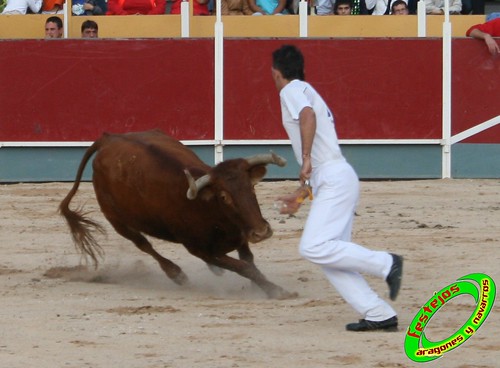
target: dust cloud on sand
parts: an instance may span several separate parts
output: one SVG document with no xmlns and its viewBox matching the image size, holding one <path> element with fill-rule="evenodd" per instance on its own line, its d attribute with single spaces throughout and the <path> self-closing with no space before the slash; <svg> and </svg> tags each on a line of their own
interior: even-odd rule
<svg viewBox="0 0 500 368">
<path fill-rule="evenodd" d="M 84 183 L 72 202 L 92 212 L 93 218 L 106 227 L 107 235 L 98 236 L 106 255 L 97 269 L 85 263 L 75 249 L 65 222 L 57 213 L 58 204 L 70 189 L 72 183 L 22 184 L 0 185 L 0 367 L 12 368 L 97 367 L 151 368 L 242 367 L 421 367 L 406 357 L 403 346 L 407 327 L 422 305 L 437 291 L 464 275 L 477 272 L 486 273 L 500 284 L 500 180 L 426 180 L 364 182 L 352 240 L 373 249 L 395 252 L 405 256 L 404 278 L 399 298 L 393 305 L 399 314 L 400 330 L 395 333 L 354 333 L 345 331 L 345 325 L 360 318 L 338 295 L 323 276 L 319 268 L 302 259 L 297 249 L 309 202 L 293 218 L 279 214 L 272 206 L 277 196 L 293 191 L 297 184 L 290 181 L 259 183 L 257 193 L 263 213 L 275 230 L 272 238 L 251 246 L 257 265 L 270 280 L 300 296 L 286 300 L 270 300 L 247 280 L 229 271 L 220 276 L 214 275 L 202 261 L 192 256 L 180 245 L 152 239 L 155 248 L 182 268 L 189 278 L 189 284 L 181 287 L 170 281 L 152 258 L 115 233 L 98 210 L 91 184 Z M 466 343 L 426 366 L 462 368 L 497 367 L 500 356 L 500 314 L 497 303 L 484 324 Z M 443 340 L 460 328 L 475 309 L 473 297 L 460 296 L 445 305 L 432 319 L 424 331 L 431 341 Z M 388 298 L 385 281 L 367 276 L 368 283 L 383 297 Z"/>
</svg>

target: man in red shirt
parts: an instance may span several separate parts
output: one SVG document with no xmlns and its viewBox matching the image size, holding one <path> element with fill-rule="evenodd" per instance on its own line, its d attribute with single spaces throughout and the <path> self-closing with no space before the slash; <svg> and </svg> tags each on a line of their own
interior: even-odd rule
<svg viewBox="0 0 500 368">
<path fill-rule="evenodd" d="M 493 37 L 500 37 L 500 18 L 496 18 L 494 19 L 482 24 L 478 24 L 473 26 L 466 32 L 466 36 L 484 40 L 488 49 L 493 56 L 500 54 L 500 48 L 497 42 Z"/>
<path fill-rule="evenodd" d="M 147 15 L 156 15 L 165 14 L 166 4 L 165 0 L 108 0 L 108 9 L 106 15 L 140 15 L 138 14 Z"/>
</svg>

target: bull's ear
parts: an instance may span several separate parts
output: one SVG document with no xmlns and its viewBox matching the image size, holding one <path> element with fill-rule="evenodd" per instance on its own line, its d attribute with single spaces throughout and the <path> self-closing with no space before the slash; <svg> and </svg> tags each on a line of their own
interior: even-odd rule
<svg viewBox="0 0 500 368">
<path fill-rule="evenodd" d="M 254 185 L 260 182 L 266 174 L 267 173 L 267 169 L 265 165 L 258 165 L 251 167 L 249 170 L 249 174 L 253 185 Z"/>
</svg>

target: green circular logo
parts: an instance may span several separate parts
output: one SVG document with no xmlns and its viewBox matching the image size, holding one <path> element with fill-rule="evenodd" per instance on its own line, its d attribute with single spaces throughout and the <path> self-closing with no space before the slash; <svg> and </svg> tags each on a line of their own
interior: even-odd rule
<svg viewBox="0 0 500 368">
<path fill-rule="evenodd" d="M 456 283 L 450 284 L 434 294 L 424 305 L 419 311 L 412 321 L 406 333 L 404 345 L 405 351 L 408 357 L 415 362 L 427 362 L 440 358 L 444 354 L 458 347 L 471 337 L 485 321 L 494 304 L 496 289 L 494 281 L 487 275 L 480 273 L 474 273 L 459 278 Z M 476 307 L 468 320 L 453 334 L 449 337 L 440 341 L 432 342 L 427 339 L 424 332 L 425 328 L 432 317 L 439 309 L 449 301 L 458 296 L 464 294 L 472 295 L 476 303 Z M 475 281 L 478 285 L 469 281 Z"/>
</svg>

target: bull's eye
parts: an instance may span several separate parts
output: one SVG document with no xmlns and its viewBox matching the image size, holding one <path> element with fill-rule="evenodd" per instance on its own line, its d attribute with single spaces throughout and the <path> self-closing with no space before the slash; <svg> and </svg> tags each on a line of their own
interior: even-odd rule
<svg viewBox="0 0 500 368">
<path fill-rule="evenodd" d="M 228 205 L 232 204 L 232 200 L 230 194 L 224 191 L 221 191 L 219 195 L 220 199 L 226 204 Z"/>
</svg>

